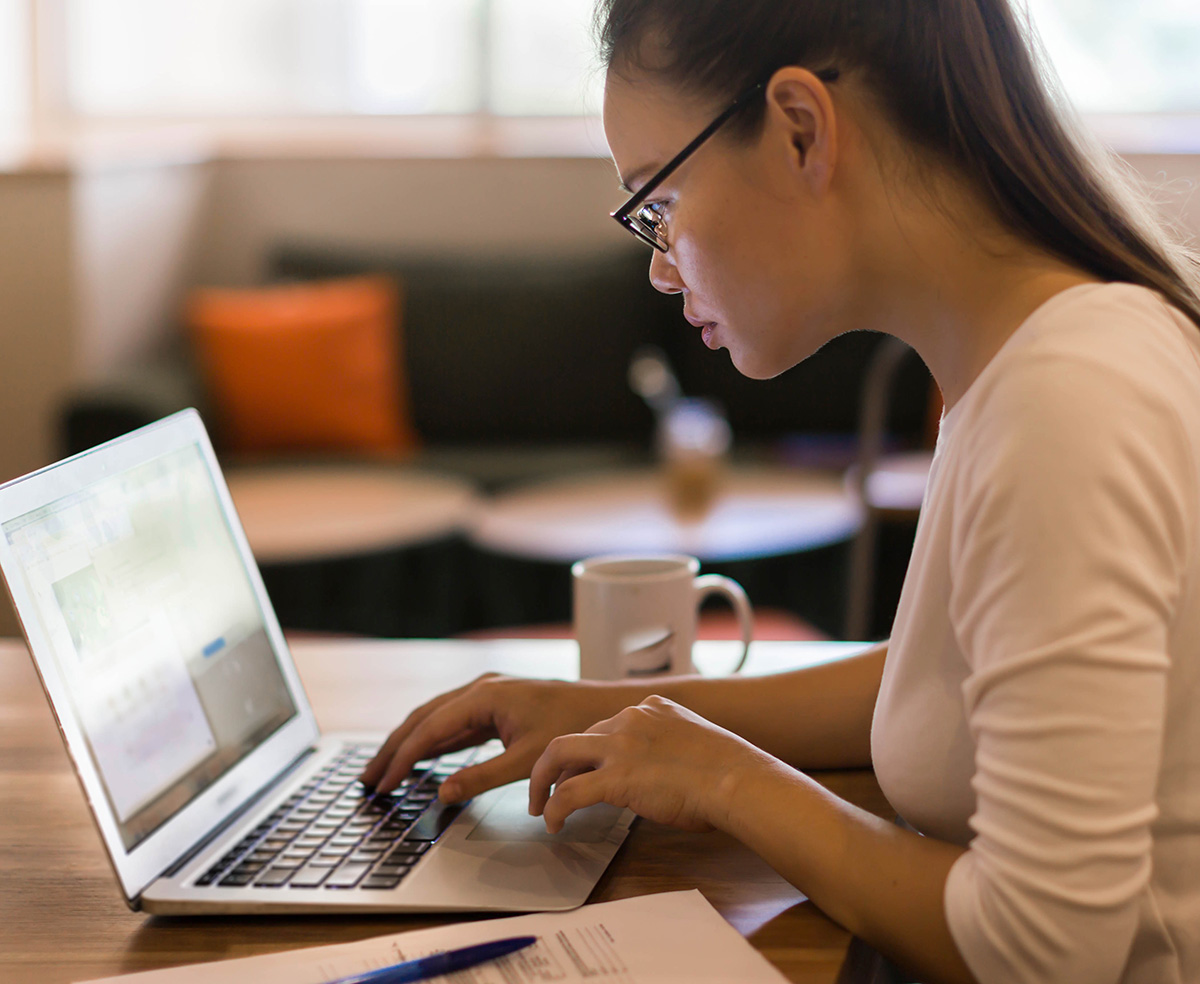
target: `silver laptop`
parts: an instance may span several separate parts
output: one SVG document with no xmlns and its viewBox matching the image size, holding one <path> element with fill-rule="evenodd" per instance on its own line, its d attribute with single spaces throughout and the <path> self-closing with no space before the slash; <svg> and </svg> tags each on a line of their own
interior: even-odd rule
<svg viewBox="0 0 1200 984">
<path fill-rule="evenodd" d="M 383 736 L 320 735 L 200 418 L 186 410 L 124 437 L 0 487 L 0 567 L 22 624 L 32 656 L 126 900 L 132 907 L 155 913 L 369 911 L 526 911 L 568 909 L 584 902 L 627 834 L 634 815 L 602 805 L 575 815 L 560 835 L 548 836 L 540 820 L 526 816 L 527 782 L 479 795 L 462 809 L 437 804 L 437 783 L 483 749 L 421 764 L 392 796 L 374 797 L 355 778 Z"/>
</svg>

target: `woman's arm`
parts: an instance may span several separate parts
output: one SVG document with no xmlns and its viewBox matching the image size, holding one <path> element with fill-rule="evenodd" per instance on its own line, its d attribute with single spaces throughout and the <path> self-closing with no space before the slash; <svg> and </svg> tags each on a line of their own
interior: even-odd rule
<svg viewBox="0 0 1200 984">
<path fill-rule="evenodd" d="M 360 778 L 383 793 L 392 790 L 420 759 L 499 737 L 506 750 L 495 758 L 463 770 L 442 786 L 442 799 L 455 802 L 527 776 L 548 743 L 559 736 L 583 731 L 654 694 L 666 695 L 777 757 L 805 768 L 858 767 L 870 763 L 870 724 L 886 654 L 886 643 L 857 656 L 787 673 L 758 677 L 668 677 L 632 682 L 598 683 L 527 680 L 489 675 L 431 701 L 414 711 L 391 735 Z"/>
<path fill-rule="evenodd" d="M 965 849 L 913 833 L 841 800 L 806 775 L 776 763 L 765 762 L 730 778 L 730 789 L 722 795 L 733 806 L 724 828 L 752 849 L 792 884 L 798 885 L 825 914 L 912 972 L 925 984 L 976 982 L 952 938 L 944 911 L 945 884 L 952 866 Z"/>
<path fill-rule="evenodd" d="M 689 830 L 721 829 L 744 842 L 834 919 L 930 983 L 974 981 L 950 934 L 942 906 L 947 876 L 964 849 L 908 832 L 838 799 L 813 780 L 741 738 L 668 699 L 653 696 L 582 733 L 552 740 L 531 772 L 530 813 L 543 815 L 549 831 L 557 833 L 572 812 L 601 801 L 628 808 L 647 818 Z"/>
<path fill-rule="evenodd" d="M 552 740 L 531 772 L 530 812 L 544 816 L 548 830 L 557 832 L 571 813 L 599 801 L 625 807 L 653 820 L 691 830 L 721 829 L 743 841 L 834 919 L 930 982 L 974 982 L 950 935 L 942 908 L 946 878 L 963 849 L 913 834 L 842 801 L 813 780 L 754 745 L 664 697 L 653 696 L 582 733 Z"/>
<path fill-rule="evenodd" d="M 621 684 L 624 690 L 611 715 L 654 694 L 666 697 L 797 768 L 810 769 L 868 767 L 871 763 L 870 748 L 871 723 L 887 651 L 886 641 L 856 656 L 799 670 L 766 676 L 707 678 L 703 677 L 661 678 L 634 684 Z"/>
</svg>

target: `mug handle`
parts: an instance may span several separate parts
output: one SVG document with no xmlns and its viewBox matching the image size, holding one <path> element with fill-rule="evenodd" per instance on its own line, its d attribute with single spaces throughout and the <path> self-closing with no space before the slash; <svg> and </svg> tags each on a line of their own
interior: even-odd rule
<svg viewBox="0 0 1200 984">
<path fill-rule="evenodd" d="M 751 606 L 745 591 L 740 584 L 730 578 L 720 575 L 711 574 L 697 577 L 694 585 L 697 612 L 706 596 L 719 593 L 728 599 L 735 611 L 740 625 L 743 647 L 739 660 L 730 672 L 737 673 L 742 669 L 746 661 L 753 634 L 753 615 Z"/>
</svg>

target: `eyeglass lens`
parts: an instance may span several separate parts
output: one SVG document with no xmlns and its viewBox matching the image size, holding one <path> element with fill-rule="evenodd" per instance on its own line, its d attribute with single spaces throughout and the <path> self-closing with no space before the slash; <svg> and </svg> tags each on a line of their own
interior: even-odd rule
<svg viewBox="0 0 1200 984">
<path fill-rule="evenodd" d="M 631 223 L 631 228 L 643 239 L 651 245 L 659 247 L 665 250 L 668 246 L 665 223 L 662 217 L 650 205 L 642 205 L 636 212 L 629 216 Z"/>
</svg>

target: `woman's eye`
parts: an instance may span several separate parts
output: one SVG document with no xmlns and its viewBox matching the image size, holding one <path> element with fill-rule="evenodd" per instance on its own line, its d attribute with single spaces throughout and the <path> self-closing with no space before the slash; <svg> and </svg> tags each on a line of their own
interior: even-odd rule
<svg viewBox="0 0 1200 984">
<path fill-rule="evenodd" d="M 639 211 L 642 219 L 648 223 L 657 224 L 663 221 L 665 217 L 666 203 L 662 202 L 647 202 L 642 205 Z"/>
</svg>

